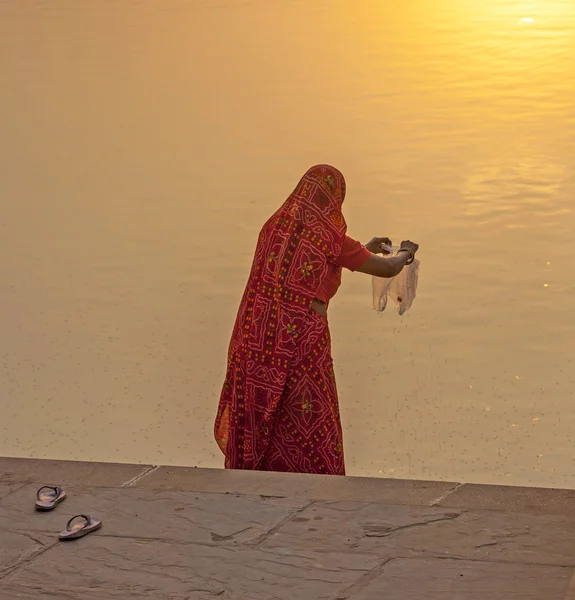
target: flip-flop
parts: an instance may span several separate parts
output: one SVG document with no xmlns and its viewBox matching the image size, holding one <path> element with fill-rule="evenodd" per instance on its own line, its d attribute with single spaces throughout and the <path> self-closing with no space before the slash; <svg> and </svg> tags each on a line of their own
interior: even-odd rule
<svg viewBox="0 0 575 600">
<path fill-rule="evenodd" d="M 45 486 L 38 490 L 35 505 L 36 510 L 43 511 L 49 511 L 55 508 L 57 504 L 64 500 L 66 497 L 66 492 L 59 487 Z"/>
<path fill-rule="evenodd" d="M 73 517 L 69 520 L 66 526 L 66 530 L 59 534 L 59 539 L 62 540 L 76 539 L 84 536 L 93 531 L 99 529 L 102 525 L 101 520 L 87 515 L 81 514 Z M 72 526 L 73 521 L 80 518 L 83 519 L 83 522 L 79 522 L 73 525 Z"/>
</svg>

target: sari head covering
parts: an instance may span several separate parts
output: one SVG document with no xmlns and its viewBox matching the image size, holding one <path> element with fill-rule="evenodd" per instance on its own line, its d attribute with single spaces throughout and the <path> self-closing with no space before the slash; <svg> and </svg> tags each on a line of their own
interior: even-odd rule
<svg viewBox="0 0 575 600">
<path fill-rule="evenodd" d="M 275 414 L 287 381 L 294 352 L 302 344 L 313 344 L 306 329 L 311 304 L 322 280 L 328 272 L 328 264 L 340 254 L 347 228 L 341 209 L 346 190 L 344 177 L 336 168 L 326 165 L 318 165 L 308 170 L 285 202 L 263 227 L 260 233 L 250 274 L 237 316 L 229 348 L 227 370 L 215 424 L 215 438 L 225 456 L 225 467 L 235 469 L 256 469 L 266 451 L 273 428 Z"/>
</svg>

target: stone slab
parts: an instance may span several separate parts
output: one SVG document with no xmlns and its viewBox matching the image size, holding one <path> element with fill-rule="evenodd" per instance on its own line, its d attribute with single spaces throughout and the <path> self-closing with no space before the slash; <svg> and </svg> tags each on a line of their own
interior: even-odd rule
<svg viewBox="0 0 575 600">
<path fill-rule="evenodd" d="M 534 514 L 555 514 L 569 516 L 575 516 L 575 490 L 562 489 L 534 488 L 505 486 L 466 484 L 459 487 L 441 502 L 441 506 L 475 509 L 496 510 L 503 510 L 507 512 L 518 512 Z"/>
<path fill-rule="evenodd" d="M 375 579 L 366 587 L 357 593 L 352 590 L 339 598 L 354 600 L 374 600 L 378 599 L 395 600 L 565 600 L 565 595 L 573 570 L 568 568 L 538 566 L 470 561 L 431 559 L 398 559 L 390 562 L 384 567 L 381 575 Z"/>
<path fill-rule="evenodd" d="M 409 556 L 428 555 L 445 558 L 451 557 L 498 562 L 502 561 L 546 565 L 567 566 L 575 567 L 575 518 L 554 515 L 544 516 L 494 511 L 478 511 L 470 512 L 441 507 L 390 506 L 378 504 L 354 503 L 332 501 L 315 503 L 299 513 L 265 541 L 265 547 L 288 547 L 327 551 L 335 549 L 387 556 Z"/>
<path fill-rule="evenodd" d="M 120 487 L 151 467 L 146 465 L 138 465 L 107 463 L 11 458 L 0 458 L 0 483 L 35 482 L 44 485 L 77 486 L 85 485 L 109 487 Z"/>
<path fill-rule="evenodd" d="M 213 544 L 223 543 L 236 544 L 257 542 L 280 524 L 304 508 L 310 502 L 304 499 L 279 499 L 196 492 L 157 491 L 129 488 L 112 488 L 88 489 L 66 488 L 67 498 L 55 510 L 48 512 L 34 511 L 35 485 L 27 485 L 0 502 L 0 530 L 8 529 L 19 532 L 40 532 L 54 537 L 63 530 L 68 519 L 76 514 L 88 514 L 103 519 L 103 528 L 91 535 L 98 536 L 113 536 L 169 540 L 182 543 L 192 540 L 196 543 Z"/>
<path fill-rule="evenodd" d="M 182 467 L 160 467 L 147 475 L 137 482 L 136 487 L 151 489 L 170 489 L 191 491 L 226 492 L 256 495 L 289 497 L 294 496 L 320 500 L 335 498 L 344 500 L 380 502 L 385 504 L 397 504 L 428 505 L 455 487 L 456 483 L 443 482 L 349 477 L 243 471 L 234 471 L 219 469 L 198 469 Z"/>
<path fill-rule="evenodd" d="M 139 600 L 143 599 L 164 600 L 197 600 L 207 598 L 263 600 L 334 600 L 341 590 L 348 589 L 379 564 L 378 559 L 360 554 L 297 552 L 206 546 L 95 536 L 91 535 L 76 542 L 61 543 L 44 553 L 42 557 L 8 576 L 2 583 L 2 600 L 38 600 L 44 598 L 76 598 L 84 600 Z"/>
</svg>

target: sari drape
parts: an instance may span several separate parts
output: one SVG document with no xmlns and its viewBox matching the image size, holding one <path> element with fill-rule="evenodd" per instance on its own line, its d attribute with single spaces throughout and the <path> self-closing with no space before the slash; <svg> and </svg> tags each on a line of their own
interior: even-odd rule
<svg viewBox="0 0 575 600">
<path fill-rule="evenodd" d="M 225 466 L 232 469 L 273 470 L 343 474 L 343 453 L 340 423 L 327 322 L 310 308 L 316 292 L 328 271 L 328 266 L 340 254 L 347 227 L 341 209 L 346 190 L 344 176 L 330 165 L 318 165 L 308 170 L 286 201 L 266 223 L 260 233 L 250 274 L 237 315 L 229 347 L 227 368 L 215 424 L 215 438 L 225 457 Z"/>
</svg>

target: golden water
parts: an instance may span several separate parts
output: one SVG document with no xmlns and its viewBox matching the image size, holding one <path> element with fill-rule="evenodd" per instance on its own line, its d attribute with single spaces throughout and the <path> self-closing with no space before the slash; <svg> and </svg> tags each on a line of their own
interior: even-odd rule
<svg viewBox="0 0 575 600">
<path fill-rule="evenodd" d="M 365 241 L 378 234 L 421 243 L 419 295 L 407 316 L 371 311 L 371 282 L 365 275 L 348 273 L 330 312 L 350 474 L 575 487 L 574 287 L 575 217 L 575 3 L 571 0 L 345 0 L 98 0 L 0 0 L 0 455 L 222 466 L 211 430 L 225 365 L 227 344 L 259 228 L 311 163 L 331 162 L 344 172 L 349 186 L 345 208 L 350 235 Z"/>
</svg>

